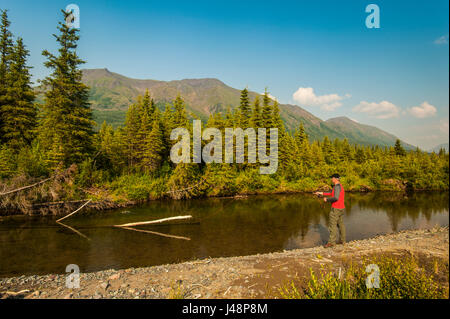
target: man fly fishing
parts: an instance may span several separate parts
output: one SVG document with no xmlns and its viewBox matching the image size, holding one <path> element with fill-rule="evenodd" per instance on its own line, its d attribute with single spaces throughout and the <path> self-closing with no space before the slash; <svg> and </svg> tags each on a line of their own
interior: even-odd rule
<svg viewBox="0 0 450 319">
<path fill-rule="evenodd" d="M 343 187 L 340 182 L 340 174 L 334 174 L 331 176 L 331 180 L 334 186 L 331 193 L 316 192 L 313 194 L 324 196 L 324 198 L 324 202 L 328 202 L 332 203 L 331 207 L 330 216 L 329 228 L 330 236 L 328 242 L 324 247 L 327 248 L 332 247 L 336 245 L 337 234 L 339 228 L 340 238 L 340 243 L 345 244 L 346 241 L 345 236 L 345 228 L 343 220 L 345 209 L 344 200 L 345 196 L 345 192 Z M 325 196 L 330 196 L 329 198 L 325 197 Z"/>
</svg>

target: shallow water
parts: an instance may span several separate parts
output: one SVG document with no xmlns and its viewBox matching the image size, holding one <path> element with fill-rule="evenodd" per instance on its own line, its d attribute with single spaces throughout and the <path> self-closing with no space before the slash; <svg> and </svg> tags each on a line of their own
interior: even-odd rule
<svg viewBox="0 0 450 319">
<path fill-rule="evenodd" d="M 54 217 L 37 217 L 15 216 L 4 218 L 0 223 L 0 277 L 15 276 L 29 274 L 64 273 L 67 264 L 78 264 L 82 273 L 112 268 L 116 269 L 147 266 L 178 262 L 207 257 L 238 256 L 316 246 L 326 242 L 329 207 L 319 199 L 307 194 L 252 196 L 242 199 L 218 198 L 183 201 L 156 201 L 142 206 L 101 212 L 95 211 L 84 211 L 66 219 L 62 222 L 82 234 L 57 224 Z M 346 194 L 346 213 L 344 219 L 347 231 L 347 240 L 363 239 L 377 235 L 408 229 L 424 228 L 449 225 L 449 192 L 436 193 L 419 193 L 406 195 L 395 193 Z M 193 220 L 169 225 L 140 226 L 135 228 L 184 238 L 177 238 L 110 227 L 112 225 L 156 219 L 181 215 L 193 215 Z"/>
</svg>

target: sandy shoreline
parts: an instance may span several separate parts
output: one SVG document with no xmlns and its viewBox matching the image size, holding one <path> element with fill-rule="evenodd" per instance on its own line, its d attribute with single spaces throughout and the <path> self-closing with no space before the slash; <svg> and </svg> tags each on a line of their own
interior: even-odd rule
<svg viewBox="0 0 450 319">
<path fill-rule="evenodd" d="M 316 269 L 322 265 L 337 268 L 345 261 L 361 259 L 365 256 L 381 253 L 387 253 L 397 256 L 411 255 L 442 260 L 448 264 L 449 254 L 449 227 L 441 227 L 425 230 L 412 230 L 391 234 L 378 236 L 374 238 L 354 241 L 328 249 L 318 247 L 239 257 L 229 257 L 208 259 L 158 266 L 117 270 L 107 270 L 91 273 L 80 274 L 80 289 L 70 289 L 65 287 L 66 275 L 36 275 L 7 278 L 0 278 L 0 298 L 137 298 L 166 298 L 173 297 L 175 292 L 181 292 L 185 298 L 261 298 L 270 297 L 280 284 L 309 274 L 309 269 Z"/>
</svg>

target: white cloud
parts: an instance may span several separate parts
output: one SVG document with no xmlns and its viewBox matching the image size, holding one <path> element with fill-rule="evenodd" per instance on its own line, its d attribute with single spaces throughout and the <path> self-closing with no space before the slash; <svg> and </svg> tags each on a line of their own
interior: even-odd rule
<svg viewBox="0 0 450 319">
<path fill-rule="evenodd" d="M 373 117 L 380 119 L 384 119 L 393 118 L 398 116 L 400 112 L 400 108 L 392 103 L 387 101 L 381 101 L 380 103 L 361 101 L 358 105 L 353 108 L 353 111 L 358 112 L 365 113 Z"/>
<path fill-rule="evenodd" d="M 314 93 L 314 89 L 310 87 L 306 88 L 300 87 L 293 95 L 293 100 L 301 106 L 317 106 L 324 110 L 328 111 L 332 111 L 341 106 L 343 103 L 339 102 L 345 98 L 349 98 L 351 96 L 347 93 L 344 97 L 337 94 L 331 94 L 318 96 Z"/>
<path fill-rule="evenodd" d="M 274 96 L 269 93 L 268 92 L 268 97 L 274 101 L 277 101 L 278 103 L 278 99 Z M 261 93 L 261 95 L 264 95 L 266 93 Z"/>
<path fill-rule="evenodd" d="M 437 110 L 434 106 L 425 101 L 419 106 L 413 106 L 413 107 L 409 109 L 409 111 L 414 117 L 419 118 L 423 118 L 430 117 L 435 115 Z"/>
<path fill-rule="evenodd" d="M 449 40 L 449 36 L 447 35 L 445 35 L 440 37 L 434 41 L 434 44 L 439 45 L 441 45 L 448 44 Z"/>
<path fill-rule="evenodd" d="M 447 135 L 449 134 L 449 120 L 448 118 L 446 119 L 442 119 L 439 124 L 439 130 L 443 133 Z"/>
</svg>

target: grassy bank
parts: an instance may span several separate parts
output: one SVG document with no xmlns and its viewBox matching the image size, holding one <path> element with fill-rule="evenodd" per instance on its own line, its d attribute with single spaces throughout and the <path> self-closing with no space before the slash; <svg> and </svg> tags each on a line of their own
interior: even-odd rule
<svg viewBox="0 0 450 319">
<path fill-rule="evenodd" d="M 236 169 L 230 165 L 223 164 L 211 165 L 201 171 L 194 166 L 183 164 L 173 170 L 169 170 L 164 174 L 155 175 L 142 173 L 131 173 L 115 177 L 107 175 L 104 171 L 94 170 L 81 166 L 73 165 L 66 170 L 57 172 L 48 180 L 36 186 L 9 194 L 0 197 L 0 214 L 64 214 L 78 208 L 83 201 L 91 199 L 89 207 L 100 210 L 126 206 L 158 199 L 184 199 L 206 197 L 238 196 L 259 194 L 308 193 L 318 190 L 331 190 L 326 172 L 313 177 L 306 177 L 293 179 L 281 174 L 261 175 L 257 168 Z M 347 192 L 360 192 L 381 191 L 398 192 L 428 190 L 448 191 L 448 184 L 435 183 L 426 187 L 422 184 L 412 183 L 411 180 L 390 178 L 386 179 L 379 177 L 362 178 L 351 174 L 342 177 L 342 182 Z M 43 180 L 20 175 L 0 182 L 0 194 L 35 184 Z"/>
</svg>

